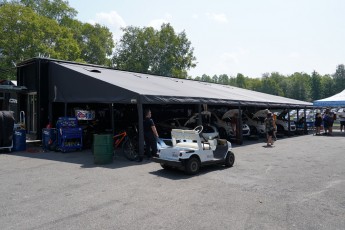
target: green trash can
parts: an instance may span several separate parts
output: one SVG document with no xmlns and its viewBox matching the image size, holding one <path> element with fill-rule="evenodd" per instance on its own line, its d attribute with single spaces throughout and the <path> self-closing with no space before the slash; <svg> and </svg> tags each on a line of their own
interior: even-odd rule
<svg viewBox="0 0 345 230">
<path fill-rule="evenodd" d="M 92 150 L 94 157 L 94 163 L 97 164 L 105 164 L 112 163 L 113 161 L 113 140 L 112 135 L 108 134 L 101 135 L 97 134 L 93 134 L 93 145 Z"/>
</svg>

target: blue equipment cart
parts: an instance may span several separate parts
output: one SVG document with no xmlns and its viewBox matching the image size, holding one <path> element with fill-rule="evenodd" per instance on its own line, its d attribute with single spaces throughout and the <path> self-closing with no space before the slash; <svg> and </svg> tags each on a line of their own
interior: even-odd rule
<svg viewBox="0 0 345 230">
<path fill-rule="evenodd" d="M 56 125 L 57 133 L 57 150 L 64 152 L 76 150 L 81 150 L 82 148 L 82 128 L 78 126 L 78 121 L 76 117 L 59 117 Z"/>
<path fill-rule="evenodd" d="M 42 146 L 45 151 L 54 150 L 56 150 L 57 144 L 57 129 L 55 128 L 43 128 L 42 131 Z"/>
</svg>

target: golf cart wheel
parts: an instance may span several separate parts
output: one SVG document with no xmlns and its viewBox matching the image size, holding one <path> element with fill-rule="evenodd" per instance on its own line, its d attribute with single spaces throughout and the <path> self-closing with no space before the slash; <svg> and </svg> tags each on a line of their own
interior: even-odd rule
<svg viewBox="0 0 345 230">
<path fill-rule="evenodd" d="M 225 160 L 225 166 L 228 167 L 232 167 L 235 161 L 235 156 L 233 152 L 229 151 Z"/>
<path fill-rule="evenodd" d="M 200 168 L 200 164 L 201 164 L 198 158 L 194 157 L 191 157 L 186 163 L 186 173 L 192 175 L 194 175 L 198 173 Z"/>
</svg>

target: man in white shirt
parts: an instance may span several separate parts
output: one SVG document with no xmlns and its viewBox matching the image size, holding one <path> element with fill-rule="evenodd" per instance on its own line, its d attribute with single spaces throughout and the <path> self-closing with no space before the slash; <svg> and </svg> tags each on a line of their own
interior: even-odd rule
<svg viewBox="0 0 345 230">
<path fill-rule="evenodd" d="M 340 119 L 340 131 L 341 133 L 344 127 L 344 133 L 345 131 L 345 108 L 343 108 L 342 112 L 338 113 L 339 121 Z"/>
</svg>

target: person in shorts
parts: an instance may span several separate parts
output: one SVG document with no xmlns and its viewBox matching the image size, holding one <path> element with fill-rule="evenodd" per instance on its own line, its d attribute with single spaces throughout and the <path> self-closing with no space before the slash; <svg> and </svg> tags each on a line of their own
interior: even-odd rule
<svg viewBox="0 0 345 230">
<path fill-rule="evenodd" d="M 344 130 L 345 133 L 345 107 L 344 109 L 343 107 L 342 112 L 338 113 L 338 115 L 340 123 L 340 132 L 342 132 Z"/>
<path fill-rule="evenodd" d="M 321 131 L 322 119 L 322 117 L 320 113 L 316 113 L 315 117 L 315 121 L 314 123 L 316 130 L 316 134 L 314 134 L 318 136 L 322 134 L 320 133 Z"/>
<path fill-rule="evenodd" d="M 275 126 L 273 117 L 271 112 L 268 112 L 265 120 L 265 124 L 267 136 L 267 147 L 272 147 L 273 145 L 273 138 L 275 130 Z"/>
</svg>

